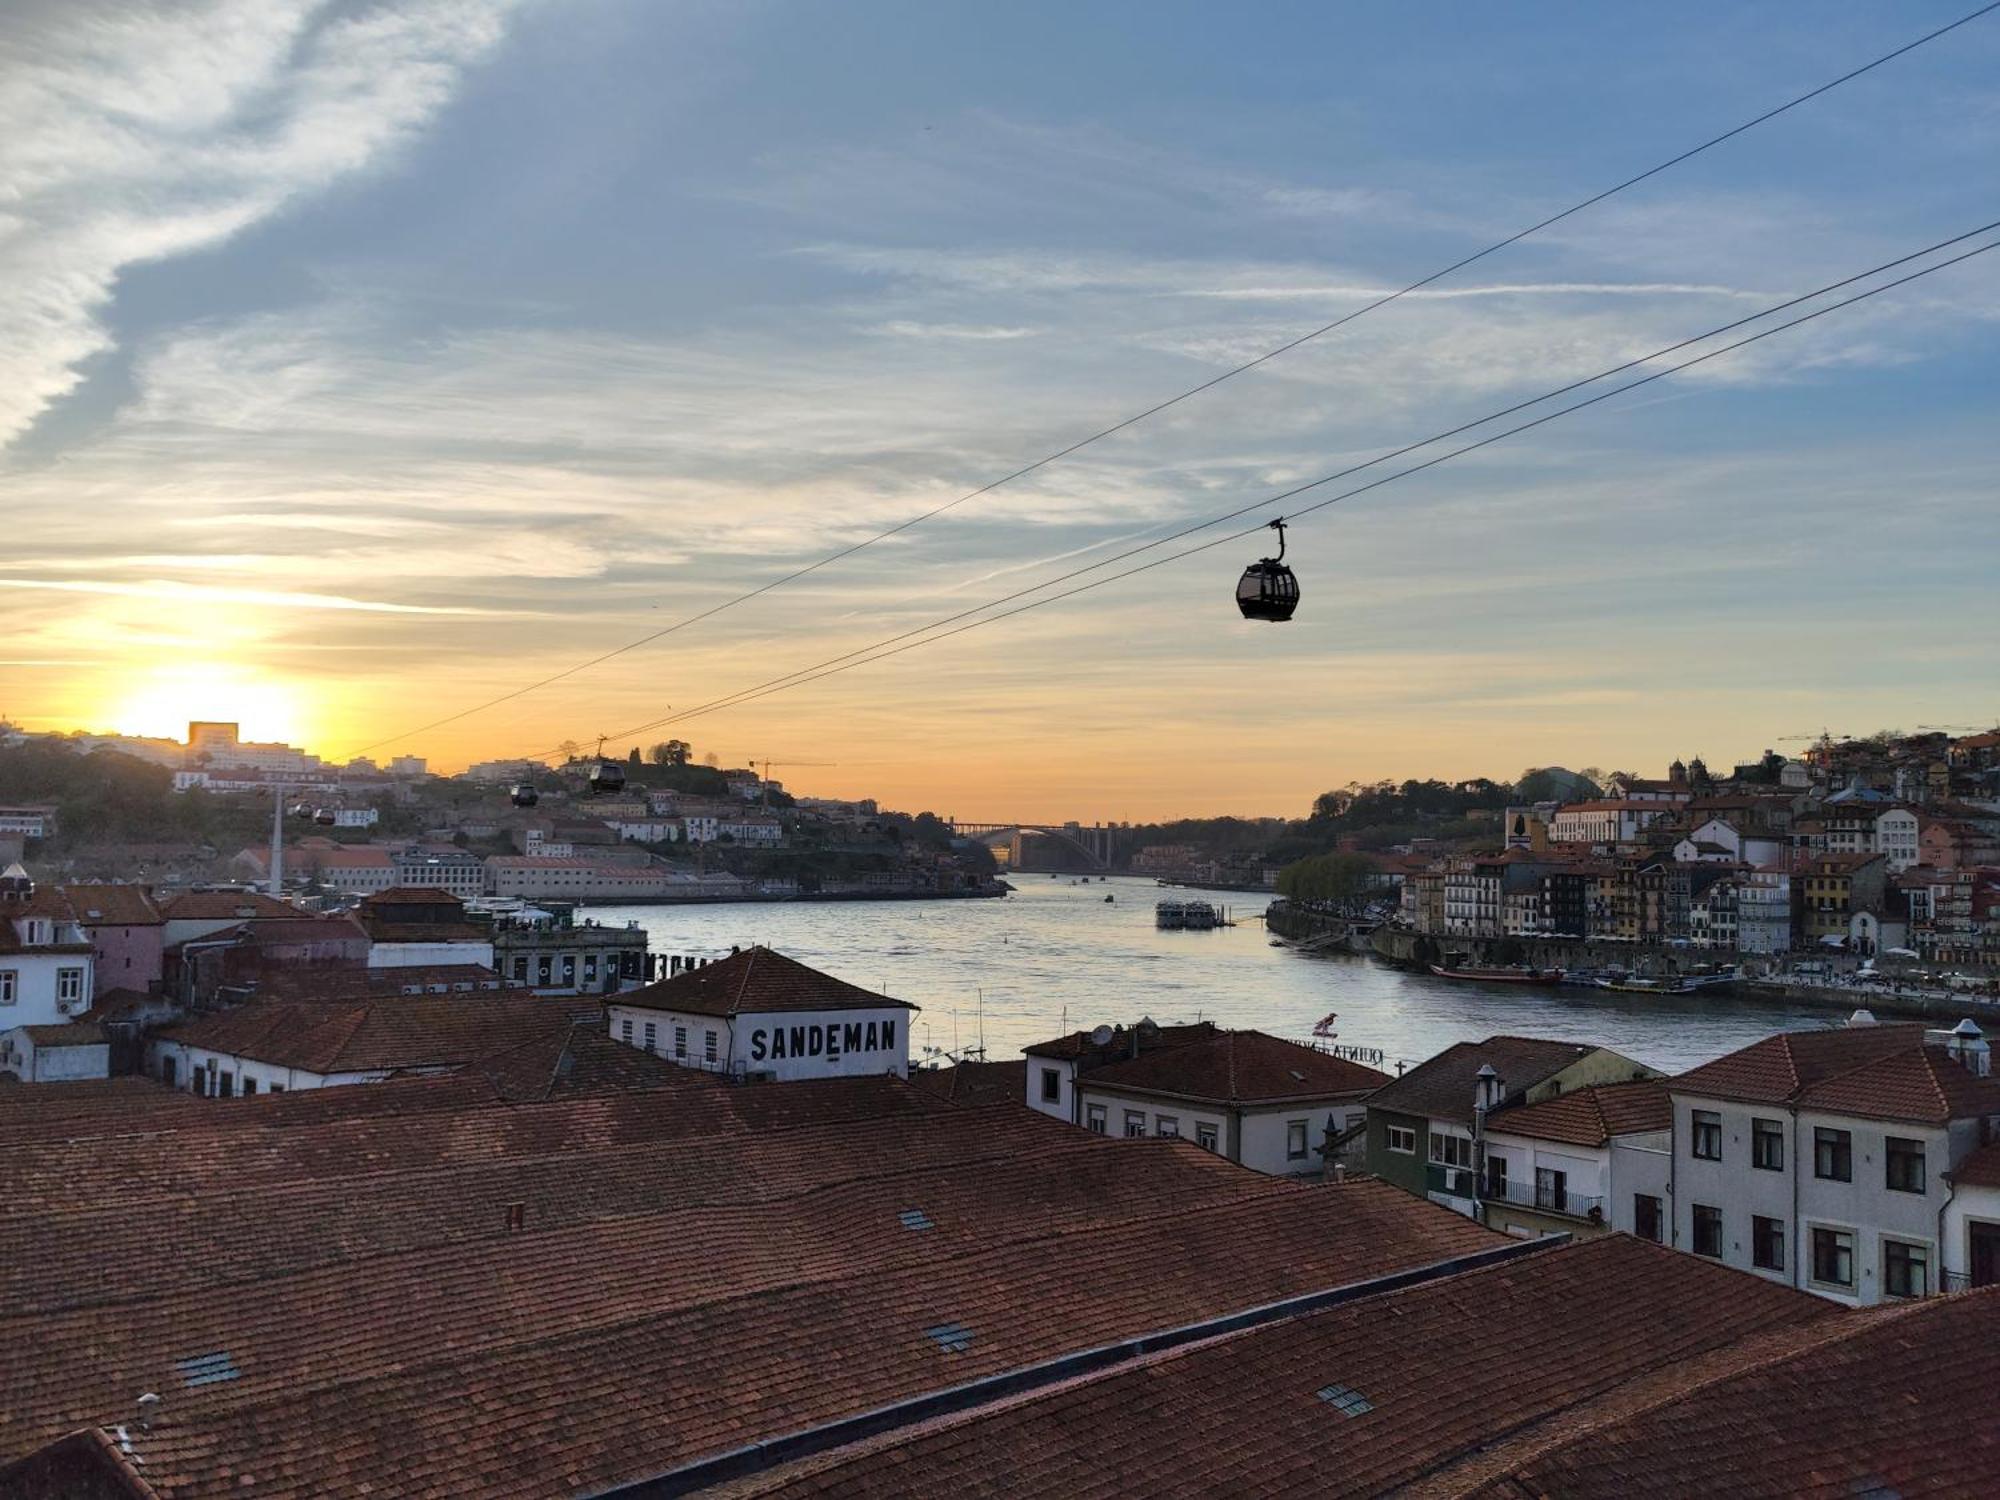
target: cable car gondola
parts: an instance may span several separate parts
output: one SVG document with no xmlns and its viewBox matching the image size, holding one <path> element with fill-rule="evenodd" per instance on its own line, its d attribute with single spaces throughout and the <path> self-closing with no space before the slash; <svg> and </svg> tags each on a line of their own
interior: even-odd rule
<svg viewBox="0 0 2000 1500">
<path fill-rule="evenodd" d="M 511 788 L 510 797 L 513 804 L 518 807 L 529 808 L 537 805 L 539 798 L 538 790 L 530 783 L 522 781 Z"/>
<path fill-rule="evenodd" d="M 1277 558 L 1265 558 L 1246 568 L 1237 586 L 1236 599 L 1244 619 L 1283 622 L 1291 619 L 1298 605 L 1300 593 L 1295 575 L 1283 561 L 1285 550 L 1285 523 L 1282 517 L 1268 524 L 1278 532 L 1280 544 Z"/>
<path fill-rule="evenodd" d="M 603 795 L 622 791 L 626 781 L 624 769 L 618 763 L 600 757 L 588 776 L 589 791 L 594 795 Z"/>
<path fill-rule="evenodd" d="M 312 816 L 315 824 L 325 827 L 335 826 L 337 821 L 335 811 L 327 807 L 320 807 L 315 810 Z"/>
</svg>

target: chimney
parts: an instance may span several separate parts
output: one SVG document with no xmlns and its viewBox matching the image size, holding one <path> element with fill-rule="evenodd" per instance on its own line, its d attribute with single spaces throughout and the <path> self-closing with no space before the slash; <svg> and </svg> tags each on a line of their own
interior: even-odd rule
<svg viewBox="0 0 2000 1500">
<path fill-rule="evenodd" d="M 1475 1098 L 1475 1110 L 1482 1115 L 1496 1107 L 1504 1096 L 1504 1085 L 1499 1073 L 1489 1064 L 1483 1064 L 1476 1075 Z"/>
<path fill-rule="evenodd" d="M 1968 1017 L 1961 1020 L 1952 1032 L 1951 1055 L 1976 1076 L 1988 1076 L 1990 1072 L 1990 1048 L 1980 1027 Z"/>
</svg>

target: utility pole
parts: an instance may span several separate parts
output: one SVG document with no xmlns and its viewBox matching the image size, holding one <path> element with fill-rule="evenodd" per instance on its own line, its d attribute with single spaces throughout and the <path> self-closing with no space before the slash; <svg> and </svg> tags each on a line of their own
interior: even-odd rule
<svg viewBox="0 0 2000 1500">
<path fill-rule="evenodd" d="M 284 806 L 287 787 L 284 782 L 274 783 L 274 801 L 269 856 L 269 894 L 275 899 L 283 900 L 284 856 Z"/>
</svg>

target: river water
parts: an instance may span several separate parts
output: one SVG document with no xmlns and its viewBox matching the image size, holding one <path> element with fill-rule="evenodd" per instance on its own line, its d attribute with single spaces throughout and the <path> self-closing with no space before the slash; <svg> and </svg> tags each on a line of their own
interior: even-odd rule
<svg viewBox="0 0 2000 1500">
<path fill-rule="evenodd" d="M 763 943 L 814 967 L 923 1007 L 912 1026 L 912 1059 L 984 1045 L 990 1059 L 1012 1058 L 1025 1045 L 1072 1030 L 1151 1017 L 1160 1023 L 1205 1019 L 1303 1040 L 1332 1011 L 1339 1042 L 1381 1049 L 1391 1072 L 1397 1060 L 1420 1061 L 1454 1043 L 1506 1032 L 1601 1044 L 1668 1071 L 1680 1071 L 1781 1029 L 1826 1025 L 1837 1019 L 1826 1012 L 1730 995 L 1674 998 L 1444 981 L 1352 955 L 1311 955 L 1272 946 L 1260 917 L 1268 898 L 1248 893 L 1163 890 L 1149 880 L 1123 877 L 1085 883 L 1020 874 L 1006 899 L 920 902 L 774 903 L 596 907 L 588 915 L 607 924 L 634 920 L 649 931 L 653 952 L 722 957 L 733 945 Z M 1204 897 L 1226 908 L 1239 925 L 1208 931 L 1157 931 L 1153 903 L 1164 896 Z"/>
</svg>

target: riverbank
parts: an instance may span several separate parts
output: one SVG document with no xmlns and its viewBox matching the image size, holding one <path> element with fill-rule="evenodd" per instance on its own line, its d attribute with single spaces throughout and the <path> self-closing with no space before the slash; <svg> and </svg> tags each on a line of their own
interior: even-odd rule
<svg viewBox="0 0 2000 1500">
<path fill-rule="evenodd" d="M 997 899 L 1010 894 L 1014 888 L 1004 881 L 997 881 L 977 888 L 946 891 L 866 891 L 771 894 L 755 893 L 684 895 L 557 898 L 581 908 L 626 907 L 676 907 L 738 905 L 805 905 L 847 903 L 929 902 Z"/>
</svg>

